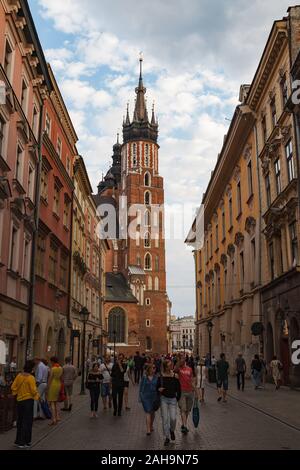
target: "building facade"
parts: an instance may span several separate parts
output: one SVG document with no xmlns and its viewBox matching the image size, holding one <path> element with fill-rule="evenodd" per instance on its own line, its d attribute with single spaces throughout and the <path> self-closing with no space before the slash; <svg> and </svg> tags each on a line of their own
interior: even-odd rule
<svg viewBox="0 0 300 470">
<path fill-rule="evenodd" d="M 171 345 L 171 352 L 174 353 L 182 351 L 189 353 L 193 353 L 195 344 L 195 319 L 193 316 L 181 317 L 177 318 L 173 315 L 170 322 Z"/>
<path fill-rule="evenodd" d="M 216 356 L 221 352 L 225 352 L 232 366 L 238 352 L 242 351 L 249 367 L 253 354 L 262 352 L 269 364 L 275 353 L 283 363 L 283 376 L 285 383 L 299 384 L 299 368 L 291 364 L 291 344 L 299 333 L 299 197 L 299 148 L 292 109 L 292 80 L 291 69 L 299 51 L 300 7 L 289 8 L 288 16 L 274 23 L 252 84 L 241 86 L 240 104 L 236 109 L 220 155 L 203 199 L 204 215 L 204 241 L 194 251 L 196 275 L 197 327 L 197 347 L 202 354 L 209 351 L 208 321 L 212 321 L 212 353 Z M 194 242 L 192 231 L 187 241 Z"/>
<path fill-rule="evenodd" d="M 130 355 L 137 350 L 158 353 L 166 353 L 168 348 L 167 339 L 167 321 L 168 299 L 166 291 L 165 246 L 163 230 L 163 212 L 164 196 L 163 179 L 159 173 L 159 163 L 158 126 L 153 109 L 152 118 L 149 119 L 145 101 L 146 90 L 143 84 L 141 60 L 141 68 L 133 119 L 129 118 L 129 110 L 123 124 L 123 144 L 117 143 L 114 147 L 113 164 L 103 181 L 99 184 L 98 195 L 94 197 L 98 205 L 107 203 L 114 207 L 118 215 L 123 214 L 118 229 L 118 237 L 114 240 L 110 240 L 111 254 L 107 260 L 106 267 L 107 291 L 105 303 L 105 315 L 108 334 L 108 343 L 111 348 L 116 343 L 118 349 Z M 131 233 L 127 236 L 127 230 L 131 227 Z"/>
<path fill-rule="evenodd" d="M 82 157 L 77 155 L 74 166 L 74 186 L 73 211 L 71 275 L 71 301 L 70 312 L 71 326 L 70 349 L 74 364 L 79 366 L 81 362 L 81 344 L 83 327 L 80 317 L 80 312 L 83 307 L 87 308 L 90 313 L 86 328 L 86 355 L 103 354 L 107 335 L 105 330 L 104 311 L 105 277 L 105 259 L 108 248 L 106 241 L 100 240 L 98 230 L 99 218 L 86 168 Z"/>
<path fill-rule="evenodd" d="M 48 358 L 54 355 L 58 356 L 59 360 L 63 361 L 67 351 L 70 303 L 70 265 L 71 251 L 72 203 L 74 187 L 73 182 L 73 164 L 77 152 L 76 148 L 77 136 L 60 93 L 53 74 L 49 65 L 49 73 L 53 89 L 50 95 L 45 102 L 43 116 L 42 161 L 39 184 L 39 195 L 40 199 L 38 231 L 35 254 L 35 286 L 31 354 L 36 357 L 44 357 Z"/>
<path fill-rule="evenodd" d="M 51 90 L 51 85 L 47 67 L 29 9 L 26 1 L 12 1 L 0 0 L 0 77 L 1 87 L 4 92 L 4 104 L 0 104 L 0 335 L 6 344 L 7 362 L 16 356 L 19 367 L 23 365 L 26 355 L 26 341 L 28 326 L 28 315 L 29 301 L 32 284 L 31 280 L 32 262 L 32 249 L 37 207 L 37 187 L 39 162 L 41 145 L 40 126 L 44 100 Z"/>
</svg>

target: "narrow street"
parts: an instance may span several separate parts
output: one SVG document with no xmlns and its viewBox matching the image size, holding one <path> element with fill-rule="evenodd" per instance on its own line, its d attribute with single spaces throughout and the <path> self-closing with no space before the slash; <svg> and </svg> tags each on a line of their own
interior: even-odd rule
<svg viewBox="0 0 300 470">
<path fill-rule="evenodd" d="M 201 422 L 199 428 L 195 430 L 191 421 L 189 436 L 182 436 L 180 429 L 180 418 L 178 417 L 176 436 L 176 443 L 170 446 L 168 450 L 228 450 L 232 449 L 259 450 L 265 449 L 292 450 L 300 449 L 300 415 L 299 392 L 283 388 L 278 392 L 274 392 L 274 388 L 268 385 L 266 390 L 254 391 L 251 383 L 248 382 L 244 393 L 235 391 L 232 379 L 230 396 L 227 404 L 217 403 L 215 389 L 210 385 L 207 390 L 207 401 L 201 408 Z M 62 422 L 55 428 L 49 427 L 47 422 L 38 422 L 34 424 L 33 445 L 32 451 L 39 450 L 148 450 L 163 450 L 163 440 L 160 413 L 157 414 L 154 434 L 150 437 L 146 436 L 143 410 L 138 401 L 138 388 L 131 386 L 130 393 L 130 400 L 131 412 L 124 412 L 122 418 L 114 418 L 111 412 L 100 410 L 98 419 L 89 419 L 89 396 L 82 397 L 77 394 L 74 399 L 75 404 L 73 413 L 62 416 Z M 12 450 L 14 441 L 15 429 L 0 436 L 0 450 Z"/>
</svg>

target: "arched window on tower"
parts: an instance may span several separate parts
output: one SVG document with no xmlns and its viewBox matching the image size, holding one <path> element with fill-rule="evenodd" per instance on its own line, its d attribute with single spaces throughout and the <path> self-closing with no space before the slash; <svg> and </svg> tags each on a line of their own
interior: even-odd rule
<svg viewBox="0 0 300 470">
<path fill-rule="evenodd" d="M 150 276 L 148 276 L 148 282 L 147 289 L 150 291 L 152 291 L 153 286 L 152 281 L 152 277 Z"/>
<path fill-rule="evenodd" d="M 151 217 L 150 212 L 151 211 L 147 210 L 145 212 L 145 225 L 146 227 L 150 227 Z"/>
<path fill-rule="evenodd" d="M 146 248 L 150 248 L 151 246 L 151 236 L 149 232 L 148 231 L 145 235 L 144 243 L 144 247 Z"/>
<path fill-rule="evenodd" d="M 144 198 L 145 205 L 149 205 L 147 206 L 151 205 L 151 194 L 148 190 L 147 192 L 146 190 Z"/>
<path fill-rule="evenodd" d="M 112 343 L 116 342 L 117 343 L 126 343 L 125 326 L 125 312 L 121 307 L 116 307 L 111 310 L 108 317 L 108 328 L 109 342 Z"/>
<path fill-rule="evenodd" d="M 149 271 L 150 270 L 152 269 L 152 258 L 150 254 L 148 252 L 145 256 L 145 265 L 144 269 Z"/>
<path fill-rule="evenodd" d="M 155 277 L 154 288 L 155 291 L 159 291 L 159 278 L 157 277 Z"/>
<path fill-rule="evenodd" d="M 135 168 L 137 165 L 137 145 L 135 142 L 132 146 L 132 163 Z"/>
<path fill-rule="evenodd" d="M 156 256 L 155 259 L 155 271 L 157 271 L 158 273 L 159 269 L 159 256 Z"/>
<path fill-rule="evenodd" d="M 144 184 L 146 187 L 150 187 L 151 185 L 151 177 L 149 172 L 147 172 L 146 174 L 145 172 L 144 180 Z"/>
<path fill-rule="evenodd" d="M 150 161 L 149 145 L 150 144 L 145 144 L 145 166 L 148 167 L 149 167 Z"/>
</svg>

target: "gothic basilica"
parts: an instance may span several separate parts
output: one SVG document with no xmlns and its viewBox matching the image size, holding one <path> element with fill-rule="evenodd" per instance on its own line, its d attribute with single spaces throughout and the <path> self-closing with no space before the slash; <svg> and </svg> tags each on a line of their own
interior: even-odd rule
<svg viewBox="0 0 300 470">
<path fill-rule="evenodd" d="M 126 214 L 122 229 L 118 223 L 117 237 L 108 240 L 109 246 L 105 269 L 106 276 L 105 313 L 106 329 L 108 333 L 108 346 L 112 348 L 115 343 L 117 351 L 130 355 L 136 352 L 166 353 L 168 348 L 167 315 L 169 304 L 166 289 L 165 243 L 163 228 L 163 218 L 164 192 L 163 179 L 159 174 L 158 124 L 153 107 L 151 119 L 149 119 L 145 98 L 146 90 L 143 83 L 142 60 L 140 58 L 140 74 L 133 116 L 130 120 L 129 108 L 123 123 L 123 144 L 117 142 L 113 148 L 112 166 L 98 187 L 98 194 L 94 196 L 97 206 L 110 205 L 115 208 L 118 218 L 122 207 L 126 204 Z M 124 226 L 129 227 L 135 219 L 137 227 L 124 237 Z"/>
</svg>

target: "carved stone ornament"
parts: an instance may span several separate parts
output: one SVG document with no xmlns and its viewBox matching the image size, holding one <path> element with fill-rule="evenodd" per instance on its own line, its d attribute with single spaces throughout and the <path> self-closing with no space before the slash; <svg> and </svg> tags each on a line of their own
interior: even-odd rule
<svg viewBox="0 0 300 470">
<path fill-rule="evenodd" d="M 292 126 L 290 125 L 286 126 L 283 126 L 280 128 L 281 136 L 283 144 L 286 144 L 291 137 L 291 130 Z"/>
<path fill-rule="evenodd" d="M 248 235 L 253 235 L 255 231 L 256 225 L 256 220 L 252 217 L 251 216 L 247 218 L 245 224 L 245 230 L 250 234 Z"/>
<path fill-rule="evenodd" d="M 240 248 L 242 245 L 244 241 L 244 235 L 240 232 L 238 232 L 235 236 L 235 245 Z"/>
<path fill-rule="evenodd" d="M 234 180 L 237 181 L 240 179 L 241 169 L 239 165 L 237 165 L 234 170 L 233 175 Z"/>
<path fill-rule="evenodd" d="M 269 158 L 265 155 L 264 155 L 261 160 L 261 167 L 262 165 L 263 174 L 265 175 L 269 172 L 270 162 L 271 161 L 270 158 Z"/>
<path fill-rule="evenodd" d="M 273 158 L 276 157 L 278 152 L 277 153 L 279 146 L 280 148 L 281 141 L 282 140 L 278 138 L 276 139 L 275 139 L 271 142 L 267 144 L 267 148 L 266 153 L 269 158 Z"/>
<path fill-rule="evenodd" d="M 273 88 L 273 89 L 269 91 L 269 98 L 271 102 L 275 97 L 275 88 Z"/>
<path fill-rule="evenodd" d="M 227 256 L 226 254 L 222 254 L 220 260 L 220 261 L 224 268 L 228 267 L 227 266 Z"/>
<path fill-rule="evenodd" d="M 251 144 L 247 144 L 244 150 L 243 155 L 243 156 L 246 161 L 250 160 L 252 155 L 252 146 Z"/>
<path fill-rule="evenodd" d="M 235 248 L 233 244 L 229 244 L 227 251 L 228 256 L 232 257 L 231 258 L 233 257 L 235 252 Z"/>
<path fill-rule="evenodd" d="M 225 191 L 227 197 L 228 195 L 228 197 L 231 196 L 232 187 L 231 184 L 228 184 Z"/>
<path fill-rule="evenodd" d="M 218 220 L 218 213 L 215 211 L 213 215 L 213 221 L 216 223 Z"/>
<path fill-rule="evenodd" d="M 215 272 L 217 272 L 217 274 L 220 270 L 220 265 L 217 263 L 215 263 L 214 268 Z"/>
<path fill-rule="evenodd" d="M 219 208 L 220 210 L 224 208 L 224 199 L 222 198 L 219 203 Z"/>
<path fill-rule="evenodd" d="M 205 278 L 205 282 L 208 283 L 210 283 L 210 275 L 208 274 L 206 274 Z"/>
</svg>

